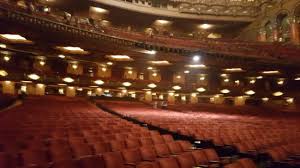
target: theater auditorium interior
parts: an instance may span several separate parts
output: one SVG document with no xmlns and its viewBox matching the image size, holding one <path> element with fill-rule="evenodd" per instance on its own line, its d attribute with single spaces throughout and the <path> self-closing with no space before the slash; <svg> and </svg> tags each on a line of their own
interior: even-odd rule
<svg viewBox="0 0 300 168">
<path fill-rule="evenodd" d="M 300 0 L 0 0 L 0 168 L 300 168 Z"/>
</svg>

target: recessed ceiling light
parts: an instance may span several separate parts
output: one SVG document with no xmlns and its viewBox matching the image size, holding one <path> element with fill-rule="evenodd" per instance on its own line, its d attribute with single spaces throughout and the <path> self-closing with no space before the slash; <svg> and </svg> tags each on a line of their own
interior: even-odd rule
<svg viewBox="0 0 300 168">
<path fill-rule="evenodd" d="M 74 81 L 74 79 L 70 77 L 66 77 L 62 79 L 64 80 L 62 81 L 69 83 L 75 82 Z"/>
<path fill-rule="evenodd" d="M 279 97 L 277 96 L 282 96 L 284 93 L 280 91 L 276 92 L 275 93 L 274 91 L 273 96 Z"/>
<path fill-rule="evenodd" d="M 104 83 L 104 81 L 100 80 L 95 80 L 94 83 L 98 85 L 103 85 Z"/>
<path fill-rule="evenodd" d="M 61 51 L 66 52 L 73 54 L 87 54 L 90 52 L 88 52 L 83 49 L 79 47 L 67 46 L 58 46 L 55 48 Z"/>
<path fill-rule="evenodd" d="M 91 5 L 90 10 L 98 13 L 105 14 L 109 13 L 109 11 L 105 9 L 98 7 L 94 7 L 92 6 Z"/>
<path fill-rule="evenodd" d="M 245 92 L 245 94 L 250 95 L 254 95 L 256 93 L 252 90 L 249 90 Z"/>
<path fill-rule="evenodd" d="M 113 62 L 108 62 L 105 64 L 109 65 L 113 65 Z"/>
<path fill-rule="evenodd" d="M 245 71 L 241 68 L 227 68 L 222 70 L 225 70 L 223 71 L 232 72 L 241 72 Z"/>
<path fill-rule="evenodd" d="M 174 90 L 180 90 L 181 88 L 182 87 L 177 85 L 172 87 Z"/>
<path fill-rule="evenodd" d="M 160 20 L 156 20 L 155 23 L 161 25 L 166 25 L 172 23 L 170 21 L 166 20 L 158 19 Z"/>
<path fill-rule="evenodd" d="M 200 60 L 200 56 L 196 55 L 197 56 L 193 56 L 193 60 L 194 62 L 198 62 Z"/>
<path fill-rule="evenodd" d="M 170 62 L 166 60 L 161 60 L 163 61 L 148 61 L 148 63 L 156 65 L 171 65 L 171 63 Z"/>
<path fill-rule="evenodd" d="M 26 38 L 20 35 L 16 34 L 0 34 L 0 38 L 5 39 L 3 40 L 7 40 L 14 43 L 31 43 L 33 42 L 26 39 Z"/>
<path fill-rule="evenodd" d="M 4 61 L 7 62 L 11 59 L 11 57 L 7 55 L 3 57 Z"/>
<path fill-rule="evenodd" d="M 277 82 L 278 85 L 283 85 L 284 84 L 284 80 L 280 80 L 278 81 Z"/>
<path fill-rule="evenodd" d="M 224 82 L 229 82 L 231 80 L 227 79 L 224 79 Z"/>
<path fill-rule="evenodd" d="M 76 64 L 72 64 L 72 68 L 75 69 L 79 68 L 78 67 L 78 65 Z"/>
<path fill-rule="evenodd" d="M 151 67 L 147 67 L 147 70 L 153 70 L 155 68 Z"/>
<path fill-rule="evenodd" d="M 130 82 L 123 82 L 122 85 L 128 87 L 132 85 Z"/>
<path fill-rule="evenodd" d="M 156 88 L 158 86 L 156 84 L 152 83 L 147 85 L 149 86 L 147 87 L 152 88 Z"/>
<path fill-rule="evenodd" d="M 221 74 L 220 76 L 224 78 L 228 77 L 228 74 Z"/>
<path fill-rule="evenodd" d="M 4 44 L 0 44 L 0 48 L 6 48 L 8 47 Z"/>
<path fill-rule="evenodd" d="M 58 56 L 58 57 L 63 59 L 67 56 L 61 54 L 59 55 Z"/>
<path fill-rule="evenodd" d="M 135 59 L 133 59 L 127 55 L 106 55 L 106 59 L 107 58 L 114 61 L 132 61 Z"/>
<path fill-rule="evenodd" d="M 221 93 L 225 94 L 230 93 L 230 90 L 226 89 L 222 89 L 224 90 L 221 90 Z"/>
<path fill-rule="evenodd" d="M 200 81 L 204 81 L 205 80 L 205 76 L 201 76 L 199 79 Z"/>
<path fill-rule="evenodd" d="M 198 90 L 196 91 L 201 92 L 205 92 L 207 90 L 205 88 L 201 87 L 196 89 Z"/>
<path fill-rule="evenodd" d="M 261 99 L 265 102 L 269 101 L 269 98 L 267 97 L 265 97 Z"/>
<path fill-rule="evenodd" d="M 300 81 L 300 77 L 297 77 L 293 80 Z"/>
<path fill-rule="evenodd" d="M 32 81 L 22 80 L 21 83 L 32 83 Z"/>
<path fill-rule="evenodd" d="M 263 79 L 263 76 L 257 76 L 256 79 Z"/>
<path fill-rule="evenodd" d="M 158 75 L 155 71 L 153 74 L 152 72 L 152 76 L 156 77 Z"/>
<path fill-rule="evenodd" d="M 0 70 L 0 76 L 4 77 L 8 75 L 8 73 L 4 70 Z"/>
<path fill-rule="evenodd" d="M 29 74 L 28 77 L 29 78 L 33 80 L 37 80 L 40 79 L 40 76 L 36 74 Z"/>
<path fill-rule="evenodd" d="M 201 29 L 206 29 L 204 30 L 212 28 L 214 26 L 211 24 L 200 24 L 198 27 Z"/>
<path fill-rule="evenodd" d="M 253 79 L 248 82 L 252 84 L 256 83 L 256 81 L 257 80 Z"/>
<path fill-rule="evenodd" d="M 39 64 L 42 66 L 43 66 L 47 63 L 43 60 L 42 60 L 38 62 L 40 63 Z"/>
<path fill-rule="evenodd" d="M 187 74 L 191 72 L 189 70 L 185 70 L 184 73 Z"/>
<path fill-rule="evenodd" d="M 185 65 L 185 67 L 192 68 L 206 68 L 206 65 L 202 64 L 191 64 L 189 65 Z"/>
<path fill-rule="evenodd" d="M 286 102 L 290 104 L 294 103 L 294 98 L 287 97 L 286 100 Z"/>
<path fill-rule="evenodd" d="M 66 86 L 66 84 L 62 83 L 56 85 L 60 86 Z"/>
<path fill-rule="evenodd" d="M 262 71 L 263 74 L 277 74 L 281 73 L 277 70 L 273 70 L 275 71 Z"/>
<path fill-rule="evenodd" d="M 155 55 L 157 52 L 158 51 L 152 50 L 146 50 L 144 53 L 152 55 Z"/>
</svg>

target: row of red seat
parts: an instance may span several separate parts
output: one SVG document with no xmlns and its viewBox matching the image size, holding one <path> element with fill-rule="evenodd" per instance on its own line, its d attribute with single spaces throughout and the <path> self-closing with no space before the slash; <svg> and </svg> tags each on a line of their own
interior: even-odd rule
<svg viewBox="0 0 300 168">
<path fill-rule="evenodd" d="M 50 96 L 43 97 L 28 97 L 21 105 L 8 110 L 0 117 L 0 167 L 8 168 L 23 167 L 30 167 L 77 168 L 121 168 L 125 167 L 154 168 L 191 168 L 198 165 L 215 166 L 221 166 L 232 161 L 229 159 L 219 157 L 214 149 L 196 149 L 189 141 L 174 140 L 172 136 L 167 134 L 161 135 L 158 131 L 154 131 L 130 122 L 108 113 L 101 111 L 94 105 L 86 101 L 79 98 L 70 98 Z"/>
<path fill-rule="evenodd" d="M 232 145 L 236 147 L 240 153 L 244 153 L 254 155 L 261 153 L 269 153 L 270 149 L 280 146 L 298 143 L 300 138 L 300 131 L 299 118 L 279 118 L 270 116 L 269 118 L 252 115 L 226 114 L 207 112 L 188 112 L 184 113 L 164 110 L 157 109 L 153 109 L 150 107 L 139 103 L 125 102 L 105 102 L 105 106 L 126 116 L 132 117 L 144 122 L 184 135 L 190 136 L 200 140 L 212 140 L 214 144 L 219 146 Z M 300 154 L 300 150 L 296 147 L 294 153 Z M 274 156 L 270 154 L 272 158 Z M 273 160 L 277 160 L 275 157 Z"/>
</svg>

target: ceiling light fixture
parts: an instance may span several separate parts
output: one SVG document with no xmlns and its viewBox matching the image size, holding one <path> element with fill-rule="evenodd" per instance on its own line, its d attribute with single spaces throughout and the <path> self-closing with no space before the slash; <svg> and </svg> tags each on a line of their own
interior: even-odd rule
<svg viewBox="0 0 300 168">
<path fill-rule="evenodd" d="M 132 85 L 130 82 L 123 82 L 122 85 L 126 87 L 128 87 Z"/>
<path fill-rule="evenodd" d="M 254 95 L 256 93 L 252 90 L 249 90 L 245 92 L 245 94 L 250 95 Z"/>
<path fill-rule="evenodd" d="M 107 58 L 114 61 L 132 61 L 135 59 L 133 59 L 127 55 L 106 55 L 106 59 Z"/>
<path fill-rule="evenodd" d="M 8 73 L 4 70 L 0 70 L 0 76 L 4 77 L 8 75 Z"/>
<path fill-rule="evenodd" d="M 262 71 L 263 74 L 279 74 L 281 72 L 277 70 L 273 70 L 275 71 Z"/>
<path fill-rule="evenodd" d="M 7 55 L 6 54 L 3 58 L 5 62 L 6 62 L 10 61 L 11 57 Z"/>
<path fill-rule="evenodd" d="M 201 87 L 196 89 L 198 90 L 196 91 L 201 92 L 205 92 L 207 90 L 205 88 Z"/>
<path fill-rule="evenodd" d="M 230 90 L 226 89 L 222 89 L 224 90 L 221 90 L 221 93 L 225 94 L 230 93 Z"/>
<path fill-rule="evenodd" d="M 155 55 L 157 52 L 158 51 L 152 50 L 146 50 L 144 53 L 151 55 Z"/>
<path fill-rule="evenodd" d="M 158 74 L 154 72 L 153 74 L 152 72 L 152 76 L 155 77 L 158 75 Z"/>
<path fill-rule="evenodd" d="M 103 85 L 104 83 L 104 81 L 100 80 L 95 80 L 94 83 L 98 85 Z"/>
<path fill-rule="evenodd" d="M 241 68 L 227 68 L 222 70 L 225 70 L 223 71 L 232 72 L 241 72 L 245 71 Z"/>
<path fill-rule="evenodd" d="M 185 65 L 185 67 L 190 68 L 206 68 L 206 65 L 202 64 L 191 64 L 189 65 Z"/>
<path fill-rule="evenodd" d="M 67 77 L 63 78 L 63 81 L 67 83 L 71 83 L 74 82 L 74 79 L 70 77 Z"/>
<path fill-rule="evenodd" d="M 300 81 L 300 77 L 297 77 L 293 80 Z"/>
<path fill-rule="evenodd" d="M 72 67 L 73 69 L 77 69 L 78 67 L 78 65 L 77 64 L 73 64 Z"/>
<path fill-rule="evenodd" d="M 38 62 L 40 63 L 39 64 L 42 66 L 43 66 L 47 63 L 43 60 L 42 60 Z"/>
<path fill-rule="evenodd" d="M 180 90 L 181 88 L 182 87 L 177 85 L 172 87 L 174 90 Z"/>
<path fill-rule="evenodd" d="M 171 63 L 170 62 L 166 60 L 161 60 L 163 61 L 148 61 L 148 63 L 156 65 L 171 65 Z"/>
<path fill-rule="evenodd" d="M 283 95 L 284 93 L 280 91 L 276 91 L 278 92 L 274 92 L 273 95 L 274 96 L 278 97 Z"/>
<path fill-rule="evenodd" d="M 113 65 L 113 62 L 108 62 L 105 64 L 109 65 Z"/>
<path fill-rule="evenodd" d="M 2 39 L 17 43 L 31 43 L 33 42 L 26 39 L 26 38 L 20 35 L 16 34 L 0 34 L 0 38 L 2 38 Z"/>
<path fill-rule="evenodd" d="M 105 9 L 99 7 L 95 7 L 91 6 L 90 9 L 90 10 L 101 14 L 105 14 L 109 13 L 109 11 Z"/>
<path fill-rule="evenodd" d="M 32 73 L 34 74 L 29 74 L 28 77 L 29 78 L 33 80 L 37 80 L 40 79 L 40 76 L 36 74 Z"/>
<path fill-rule="evenodd" d="M 185 70 L 184 73 L 187 74 L 191 72 L 189 70 Z"/>
<path fill-rule="evenodd" d="M 158 86 L 156 84 L 152 83 L 147 85 L 149 86 L 147 87 L 152 88 L 156 88 Z"/>
<path fill-rule="evenodd" d="M 6 48 L 8 47 L 4 44 L 0 44 L 0 48 Z"/>
<path fill-rule="evenodd" d="M 61 51 L 66 52 L 73 54 L 87 54 L 90 52 L 88 52 L 83 49 L 79 47 L 67 46 L 58 46 L 55 48 Z"/>
<path fill-rule="evenodd" d="M 193 57 L 193 61 L 196 62 L 200 61 L 200 56 L 196 55 L 194 56 Z"/>
<path fill-rule="evenodd" d="M 269 99 L 268 97 L 264 97 L 263 99 L 262 97 L 262 101 L 266 102 L 270 100 Z"/>
<path fill-rule="evenodd" d="M 67 56 L 61 54 L 59 55 L 58 56 L 58 57 L 63 59 Z"/>
<path fill-rule="evenodd" d="M 253 79 L 248 82 L 252 84 L 256 83 L 256 81 L 257 80 Z"/>
<path fill-rule="evenodd" d="M 200 24 L 198 27 L 201 29 L 205 29 L 205 30 L 209 29 L 213 27 L 213 25 L 209 24 Z"/>
</svg>

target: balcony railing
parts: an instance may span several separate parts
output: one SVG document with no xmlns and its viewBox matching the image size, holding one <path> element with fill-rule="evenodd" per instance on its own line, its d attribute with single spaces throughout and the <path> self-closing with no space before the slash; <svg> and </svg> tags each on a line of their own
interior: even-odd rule
<svg viewBox="0 0 300 168">
<path fill-rule="evenodd" d="M 199 40 L 184 38 L 177 38 L 161 36 L 149 36 L 139 32 L 126 31 L 111 27 L 98 27 L 94 25 L 86 24 L 76 24 L 68 23 L 55 15 L 36 12 L 30 12 L 10 4 L 1 2 L 0 11 L 0 18 L 23 24 L 27 24 L 56 31 L 68 33 L 89 38 L 110 42 L 113 44 L 120 45 L 127 47 L 135 47 L 150 50 L 154 50 L 172 53 L 183 54 L 187 54 L 193 52 L 201 51 L 205 53 L 216 53 L 226 55 L 231 55 L 243 57 L 248 57 L 266 59 L 275 59 L 279 58 L 298 59 L 298 53 L 300 53 L 300 49 L 296 46 L 277 43 L 260 43 L 246 42 L 231 40 L 208 40 L 210 39 Z"/>
</svg>

